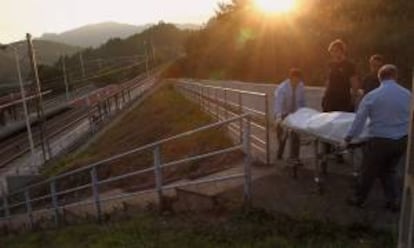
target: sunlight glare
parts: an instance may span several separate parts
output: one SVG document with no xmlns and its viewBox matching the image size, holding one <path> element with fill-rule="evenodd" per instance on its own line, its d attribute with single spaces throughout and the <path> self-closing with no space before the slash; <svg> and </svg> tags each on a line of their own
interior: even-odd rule
<svg viewBox="0 0 414 248">
<path fill-rule="evenodd" d="M 255 0 L 255 4 L 259 10 L 263 11 L 263 12 L 272 14 L 285 13 L 289 12 L 295 9 L 296 7 L 296 0 Z"/>
</svg>

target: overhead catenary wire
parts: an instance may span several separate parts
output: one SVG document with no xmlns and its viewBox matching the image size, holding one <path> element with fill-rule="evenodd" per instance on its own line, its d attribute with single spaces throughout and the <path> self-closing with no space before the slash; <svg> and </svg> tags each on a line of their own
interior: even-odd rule
<svg viewBox="0 0 414 248">
<path fill-rule="evenodd" d="M 119 70 L 123 70 L 128 67 L 128 68 L 132 66 L 130 65 L 126 66 L 119 68 L 118 69 L 119 66 L 118 65 L 114 66 L 109 66 L 98 71 L 99 72 L 91 76 L 85 77 L 86 78 L 90 77 L 94 77 L 100 74 L 104 74 L 113 73 L 113 71 L 117 72 Z M 42 80 L 42 84 L 45 85 L 49 83 L 53 83 L 64 79 L 63 75 L 61 76 L 50 79 Z M 77 78 L 78 76 L 79 78 L 77 79 L 75 79 L 75 81 L 79 81 L 84 80 L 82 76 L 81 78 L 80 76 L 83 74 L 79 72 L 77 73 L 68 73 L 69 78 Z M 142 62 L 140 61 L 132 64 L 134 67 L 138 62 L 138 64 L 142 64 L 146 62 Z M 75 82 L 72 79 L 71 83 Z M 67 69 L 67 71 L 71 71 L 69 70 Z"/>
<path fill-rule="evenodd" d="M 87 87 L 93 85 L 89 82 L 85 82 L 87 81 L 76 84 L 78 90 L 84 87 Z M 127 82 L 136 78 L 137 78 L 137 75 L 134 75 L 127 79 L 124 79 L 121 81 L 126 82 Z M 144 78 L 145 72 L 143 72 L 138 75 L 138 78 L 140 74 L 141 75 L 143 79 Z M 51 98 L 47 101 L 52 101 L 54 99 L 58 99 L 55 97 Z M 49 93 L 51 92 L 49 88 L 49 91 L 46 92 Z M 32 100 L 31 98 L 27 100 Z M 18 101 L 17 103 L 19 103 Z"/>
<path fill-rule="evenodd" d="M 98 67 L 101 62 L 109 63 L 113 62 L 116 63 L 122 61 L 127 61 L 136 60 L 140 58 L 144 58 L 146 56 L 144 55 L 137 54 L 135 55 L 126 56 L 122 56 L 111 58 L 98 58 L 94 59 L 86 60 L 83 61 L 85 69 L 90 69 L 86 66 L 93 67 Z M 76 65 L 72 65 L 72 66 L 67 65 L 66 68 L 67 71 L 79 71 L 81 68 L 80 64 Z M 42 58 L 37 58 L 38 63 L 46 65 L 51 64 L 45 61 L 42 61 Z M 47 82 L 56 80 L 61 79 L 64 77 L 62 76 L 51 79 L 47 79 Z M 60 56 L 60 59 L 64 58 L 66 56 Z M 42 81 L 45 82 L 45 80 Z"/>
<path fill-rule="evenodd" d="M 114 69 L 114 66 L 110 67 L 109 66 L 107 70 L 98 71 L 100 72 L 83 78 L 82 77 L 74 80 L 70 80 L 70 85 L 72 86 L 77 83 L 102 77 L 106 76 L 133 68 L 140 65 L 142 65 L 146 62 L 140 61 L 129 65 L 121 67 L 116 66 Z M 51 86 L 57 83 L 62 82 L 63 82 L 64 77 L 62 75 L 61 77 L 57 77 L 53 79 L 45 80 L 47 81 L 42 81 L 42 85 L 46 87 Z M 72 74 L 68 73 L 69 78 L 77 78 L 73 75 L 79 75 L 77 74 Z"/>
<path fill-rule="evenodd" d="M 144 64 L 144 62 L 140 62 L 142 63 L 137 63 L 126 67 L 120 68 L 111 72 L 112 73 L 108 73 L 96 75 L 92 78 L 93 77 L 89 77 L 81 80 L 73 81 L 72 80 L 71 85 L 72 89 L 78 89 L 84 87 L 90 86 L 92 85 L 90 81 L 89 83 L 88 80 L 94 79 L 97 78 L 119 72 L 123 70 L 127 70 L 136 66 Z M 131 79 L 135 78 L 137 76 L 135 75 L 130 77 L 132 78 Z M 145 73 L 144 71 L 143 73 Z"/>
<path fill-rule="evenodd" d="M 88 60 L 84 60 L 84 65 L 85 69 L 87 69 L 86 66 L 90 66 L 92 64 L 99 65 L 99 63 L 104 62 L 106 63 L 111 62 L 115 62 L 124 60 L 125 61 L 130 60 L 134 60 L 145 57 L 145 55 L 133 55 L 129 56 L 123 56 L 112 58 L 99 58 Z M 70 66 L 67 67 L 68 70 L 73 70 L 71 69 L 76 68 L 77 71 L 80 67 L 79 63 L 78 65 L 74 65 Z"/>
<path fill-rule="evenodd" d="M 90 80 L 113 74 L 116 73 L 130 69 L 140 65 L 145 64 L 145 62 L 138 62 L 131 65 L 115 69 L 111 71 L 104 72 L 99 74 L 97 74 L 83 78 L 77 80 L 73 80 L 72 79 L 71 84 L 78 82 L 87 81 L 85 80 Z"/>
</svg>

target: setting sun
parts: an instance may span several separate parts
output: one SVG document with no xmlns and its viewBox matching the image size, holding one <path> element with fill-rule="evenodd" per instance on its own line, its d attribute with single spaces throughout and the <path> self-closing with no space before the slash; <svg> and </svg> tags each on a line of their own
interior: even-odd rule
<svg viewBox="0 0 414 248">
<path fill-rule="evenodd" d="M 296 6 L 296 0 L 255 0 L 255 3 L 258 9 L 265 12 L 270 13 L 284 13 L 292 11 Z"/>
</svg>

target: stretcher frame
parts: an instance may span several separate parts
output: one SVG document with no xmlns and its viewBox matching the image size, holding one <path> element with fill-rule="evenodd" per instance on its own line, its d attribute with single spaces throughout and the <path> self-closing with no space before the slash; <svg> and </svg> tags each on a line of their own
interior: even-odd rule
<svg viewBox="0 0 414 248">
<path fill-rule="evenodd" d="M 360 164 L 356 163 L 355 158 L 355 154 L 357 149 L 361 149 L 366 142 L 367 141 L 362 139 L 353 142 L 348 145 L 345 149 L 340 147 L 341 143 L 340 142 L 331 140 L 324 137 L 317 136 L 314 134 L 302 129 L 296 128 L 289 126 L 282 122 L 280 124 L 288 136 L 287 139 L 290 139 L 291 133 L 295 132 L 301 136 L 311 137 L 312 146 L 314 159 L 313 163 L 314 177 L 314 181 L 316 185 L 317 190 L 320 194 L 324 194 L 325 178 L 327 174 L 328 160 L 328 156 L 334 154 L 342 154 L 347 151 L 350 155 L 351 159 L 352 173 L 352 177 L 356 183 L 360 175 Z M 333 151 L 326 153 L 320 149 L 323 144 L 329 144 L 334 148 Z M 293 177 L 297 179 L 298 168 L 299 170 L 299 165 L 295 163 L 292 167 L 293 171 Z"/>
</svg>

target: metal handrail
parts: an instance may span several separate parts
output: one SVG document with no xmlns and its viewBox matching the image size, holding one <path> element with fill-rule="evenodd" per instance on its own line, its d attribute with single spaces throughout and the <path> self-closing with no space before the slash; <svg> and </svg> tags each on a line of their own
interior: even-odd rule
<svg viewBox="0 0 414 248">
<path fill-rule="evenodd" d="M 186 162 L 190 162 L 238 150 L 242 148 L 246 152 L 246 156 L 249 157 L 250 141 L 246 141 L 250 136 L 250 119 L 248 113 L 244 115 L 208 125 L 173 136 L 129 151 L 94 163 L 85 167 L 53 177 L 47 180 L 29 186 L 21 190 L 12 193 L 5 196 L 6 197 L 5 206 L 1 210 L 7 210 L 9 214 L 5 214 L 0 220 L 10 219 L 10 210 L 19 206 L 26 206 L 26 212 L 32 222 L 32 212 L 55 210 L 74 205 L 90 204 L 97 203 L 98 213 L 100 217 L 100 202 L 110 199 L 102 199 L 96 198 L 96 187 L 103 184 L 113 182 L 133 175 L 146 173 L 150 171 L 161 172 L 157 170 Z M 130 154 L 152 148 L 154 152 L 158 151 L 161 144 L 197 133 L 209 129 L 215 128 L 237 121 L 247 119 L 247 128 L 243 138 L 243 145 L 236 145 L 228 148 L 174 161 L 156 164 L 152 167 L 118 176 L 113 177 L 100 181 L 94 178 L 94 174 L 96 178 L 96 169 L 99 165 Z M 57 179 L 75 174 L 85 170 L 91 170 L 92 182 L 62 191 L 55 191 L 55 184 Z M 59 206 L 57 199 L 61 195 L 85 189 L 91 187 L 93 190 L 94 200 L 83 200 L 76 202 Z M 51 183 L 51 193 L 46 195 L 31 199 L 29 195 L 30 190 L 46 183 Z M 52 198 L 53 208 L 41 209 L 33 211 L 31 203 L 42 200 Z M 11 205 L 6 205 L 7 198 L 12 195 L 25 192 L 25 200 Z M 161 195 L 163 189 L 173 188 L 175 185 L 164 186 L 161 181 L 161 185 L 157 185 L 155 189 L 145 190 L 142 192 L 156 192 Z M 198 182 L 187 182 L 179 185 L 188 185 L 195 184 Z M 246 176 L 245 174 L 238 174 L 237 177 Z M 237 176 L 227 176 L 227 180 Z M 126 196 L 117 195 L 116 198 L 121 198 Z M 224 180 L 224 178 L 216 178 L 216 180 Z M 214 181 L 214 179 L 207 179 L 207 181 Z M 251 161 L 247 158 L 246 162 Z M 135 194 L 140 193 L 135 191 Z"/>
<path fill-rule="evenodd" d="M 219 127 L 238 120 L 244 119 L 250 115 L 245 114 L 240 116 L 229 119 L 221 122 L 215 123 L 199 128 L 185 132 L 184 133 L 167 138 L 136 148 L 113 156 L 93 163 L 77 169 L 55 176 L 43 181 L 36 183 L 15 191 L 8 195 L 14 195 L 18 193 L 21 193 L 34 187 L 51 182 L 51 181 L 60 179 L 64 177 L 78 173 L 78 172 L 90 170 L 92 168 L 121 158 L 132 154 L 147 150 L 149 149 L 174 140 L 192 135 L 199 132 L 209 129 Z"/>
<path fill-rule="evenodd" d="M 232 92 L 257 96 L 261 96 L 262 97 L 268 95 L 265 93 L 258 92 L 252 91 L 242 90 L 231 88 L 216 86 L 209 85 L 198 83 L 189 83 L 192 84 L 196 84 L 203 87 L 224 90 Z"/>
<path fill-rule="evenodd" d="M 184 159 L 170 162 L 163 164 L 161 164 L 161 168 L 165 168 L 169 167 L 179 164 L 181 164 L 186 162 L 190 162 L 198 160 L 205 158 L 223 154 L 239 150 L 242 148 L 242 145 L 237 145 L 226 149 L 224 149 L 217 151 L 212 152 L 201 155 L 199 155 Z"/>
<path fill-rule="evenodd" d="M 216 101 L 223 104 L 227 104 L 231 106 L 238 107 L 240 106 L 236 103 L 232 101 L 228 100 L 227 103 L 224 103 L 224 100 L 218 99 L 216 100 L 208 96 L 203 96 L 203 97 L 213 101 Z M 256 110 L 245 106 L 241 106 L 243 107 L 241 108 L 249 111 L 255 114 L 259 115 L 266 116 L 266 113 L 262 111 Z M 214 87 L 214 88 L 222 90 L 228 90 L 229 88 Z M 243 94 L 248 94 L 246 93 L 234 91 L 235 92 Z M 262 95 L 259 96 L 267 96 L 266 95 L 266 94 Z M 203 88 L 205 86 L 201 84 Z"/>
<path fill-rule="evenodd" d="M 212 85 L 203 84 L 195 82 L 187 82 L 190 80 L 181 80 L 182 83 L 191 84 L 200 86 L 208 88 L 214 88 L 234 92 L 251 95 L 260 96 L 265 96 L 268 94 L 264 93 L 255 91 L 244 90 L 241 90 L 237 89 L 224 87 Z M 192 79 L 191 81 L 193 81 Z"/>
<path fill-rule="evenodd" d="M 214 115 L 218 118 L 220 106 L 225 109 L 226 116 L 230 113 L 235 114 L 231 110 L 232 108 L 236 109 L 236 112 L 243 113 L 243 112 L 263 116 L 265 120 L 264 123 L 252 121 L 251 124 L 255 127 L 265 131 L 265 138 L 261 140 L 265 147 L 265 149 L 263 149 L 254 144 L 253 147 L 261 152 L 264 151 L 266 158 L 266 163 L 270 165 L 270 119 L 268 94 L 264 93 L 237 89 L 225 87 L 216 86 L 200 83 L 194 80 L 184 79 L 178 79 L 176 85 L 189 92 L 195 95 L 195 100 L 198 101 L 202 108 Z M 265 111 L 260 111 L 244 105 L 241 96 L 244 94 L 256 96 L 264 98 Z M 228 99 L 229 93 L 237 93 L 239 98 L 238 103 Z M 216 106 L 216 113 L 212 112 L 210 103 L 205 102 L 213 102 Z M 211 97 L 210 91 L 207 89 L 212 89 L 216 91 L 215 97 Z M 225 96 L 218 97 L 217 90 L 222 90 Z M 260 138 L 252 134 L 256 140 L 260 140 Z M 197 86 L 197 90 L 193 88 Z"/>
</svg>

